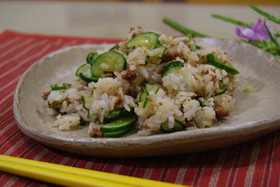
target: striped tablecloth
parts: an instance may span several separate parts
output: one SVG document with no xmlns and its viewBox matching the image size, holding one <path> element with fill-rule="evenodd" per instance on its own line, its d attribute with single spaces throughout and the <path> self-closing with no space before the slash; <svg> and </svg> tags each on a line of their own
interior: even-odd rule
<svg viewBox="0 0 280 187">
<path fill-rule="evenodd" d="M 20 77 L 27 69 L 32 64 L 44 56 L 53 51 L 65 47 L 80 44 L 115 43 L 120 39 L 109 39 L 91 38 L 73 37 L 53 36 L 29 34 L 10 31 L 5 31 L 0 36 L 0 135 L 1 139 L 0 144 L 0 154 L 71 166 L 112 173 L 179 184 L 195 186 L 280 186 L 280 136 L 279 131 L 274 132 L 265 136 L 240 144 L 222 149 L 215 150 L 204 152 L 153 158 L 144 158 L 116 159 L 98 158 L 75 155 L 50 148 L 43 145 L 31 139 L 23 134 L 17 126 L 13 114 L 12 106 L 13 100 L 13 93 Z M 0 186 L 45 186 L 52 185 L 29 179 L 2 172 L 0 172 Z"/>
</svg>

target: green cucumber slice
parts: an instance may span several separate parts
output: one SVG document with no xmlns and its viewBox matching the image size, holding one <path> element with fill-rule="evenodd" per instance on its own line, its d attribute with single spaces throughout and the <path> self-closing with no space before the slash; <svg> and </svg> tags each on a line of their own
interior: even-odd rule
<svg viewBox="0 0 280 187">
<path fill-rule="evenodd" d="M 78 76 L 83 80 L 86 82 L 93 82 L 91 81 L 97 82 L 98 80 L 98 78 L 96 77 L 91 76 L 91 77 L 88 76 L 83 73 L 87 72 L 90 68 L 88 64 L 84 64 L 80 66 L 76 71 L 76 76 Z"/>
<path fill-rule="evenodd" d="M 211 54 L 207 54 L 206 57 L 207 61 L 214 66 L 218 68 L 223 69 L 229 73 L 233 74 L 234 75 L 239 73 L 239 71 L 233 67 L 230 63 L 226 64 L 224 64 L 221 62 L 216 60 L 213 54 L 209 53 Z"/>
<path fill-rule="evenodd" d="M 77 67 L 76 73 L 76 76 L 80 76 L 79 75 L 84 73 L 87 72 L 87 71 L 90 67 L 86 64 L 81 65 L 78 69 Z"/>
<path fill-rule="evenodd" d="M 84 109 L 88 111 L 87 118 L 90 119 L 95 119 L 97 116 L 97 114 L 93 113 L 94 114 L 90 114 L 90 108 L 93 102 L 93 98 L 92 97 L 88 97 L 82 96 L 83 106 Z"/>
<path fill-rule="evenodd" d="M 97 82 L 99 78 L 95 77 L 89 77 L 83 74 L 80 74 L 79 77 L 86 82 Z"/>
<path fill-rule="evenodd" d="M 108 115 L 104 116 L 104 117 L 103 121 L 106 123 L 108 123 L 115 120 L 123 117 L 127 117 L 135 114 L 134 112 L 134 108 L 130 108 L 132 109 L 129 111 L 128 111 L 124 108 L 121 109 L 110 111 Z"/>
<path fill-rule="evenodd" d="M 175 132 L 177 131 L 181 131 L 185 129 L 183 128 L 185 128 L 183 123 L 177 120 L 176 119 L 173 127 L 174 128 L 169 128 L 169 124 L 168 119 L 167 121 L 161 124 L 161 130 L 167 133 Z"/>
<path fill-rule="evenodd" d="M 115 51 L 108 51 L 104 53 L 103 53 L 97 57 L 91 67 L 92 76 L 95 77 L 100 77 L 102 76 L 104 72 L 111 72 L 124 70 L 126 69 L 126 65 L 127 63 L 125 57 L 121 54 Z"/>
<path fill-rule="evenodd" d="M 149 94 L 147 92 L 143 92 L 140 94 L 139 101 L 139 106 L 142 106 L 140 107 L 145 108 L 148 102 L 149 98 Z"/>
<path fill-rule="evenodd" d="M 128 127 L 128 128 L 117 131 L 111 132 L 105 132 L 103 136 L 107 138 L 113 138 L 120 137 L 126 134 L 130 131 L 131 127 Z"/>
<path fill-rule="evenodd" d="M 129 41 L 128 42 L 126 46 L 127 48 L 140 47 L 146 47 L 147 49 L 151 49 L 155 48 L 155 47 L 158 42 L 158 34 L 153 32 L 145 32 L 137 35 Z"/>
<path fill-rule="evenodd" d="M 97 114 L 95 113 L 90 114 L 90 108 L 93 102 L 93 98 L 92 97 L 88 97 L 82 96 L 83 106 L 84 109 L 88 111 L 87 118 L 90 119 L 95 119 L 97 118 Z"/>
<path fill-rule="evenodd" d="M 93 98 L 92 97 L 88 97 L 82 96 L 83 106 L 87 111 L 89 111 L 91 106 L 93 102 Z"/>
<path fill-rule="evenodd" d="M 117 44 L 113 46 L 109 51 L 112 51 L 119 48 L 119 44 Z"/>
<path fill-rule="evenodd" d="M 225 93 L 227 90 L 225 89 L 218 89 L 214 95 L 215 96 L 221 95 Z"/>
<path fill-rule="evenodd" d="M 160 87 L 159 85 L 155 84 L 150 84 L 146 83 L 145 86 L 146 91 L 149 93 L 152 91 L 155 91 L 153 92 L 157 93 Z"/>
<path fill-rule="evenodd" d="M 179 69 L 183 67 L 184 65 L 179 61 L 173 61 L 164 66 L 163 67 L 162 75 L 163 77 L 167 75 L 171 70 L 172 69 L 178 70 Z"/>
<path fill-rule="evenodd" d="M 135 115 L 131 116 L 122 118 L 120 118 L 109 123 L 107 123 L 104 125 L 100 127 L 100 131 L 105 132 L 114 132 L 126 129 L 132 126 L 137 120 L 137 116 Z"/>
<path fill-rule="evenodd" d="M 96 52 L 93 52 L 89 53 L 86 59 L 86 62 L 91 65 L 93 64 L 94 60 L 98 57 L 98 53 Z"/>
<path fill-rule="evenodd" d="M 155 47 L 155 48 L 159 48 L 160 50 L 159 54 L 158 55 L 159 58 L 163 58 L 167 49 L 165 46 L 164 46 L 159 42 L 158 42 Z"/>
</svg>

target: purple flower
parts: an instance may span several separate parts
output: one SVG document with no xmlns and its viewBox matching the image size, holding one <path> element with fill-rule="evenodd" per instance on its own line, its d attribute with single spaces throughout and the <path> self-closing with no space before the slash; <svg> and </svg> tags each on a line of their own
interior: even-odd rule
<svg viewBox="0 0 280 187">
<path fill-rule="evenodd" d="M 262 23 L 261 19 L 258 19 L 258 21 L 256 25 L 251 24 L 251 28 L 247 27 L 236 27 L 236 29 L 235 31 L 238 37 L 244 38 L 248 40 L 250 40 L 257 41 L 261 39 L 262 40 L 266 40 L 264 39 L 270 38 L 264 23 Z M 274 36 L 273 31 L 270 25 L 269 25 L 267 21 L 266 24 L 268 28 L 272 35 L 273 36 Z"/>
</svg>

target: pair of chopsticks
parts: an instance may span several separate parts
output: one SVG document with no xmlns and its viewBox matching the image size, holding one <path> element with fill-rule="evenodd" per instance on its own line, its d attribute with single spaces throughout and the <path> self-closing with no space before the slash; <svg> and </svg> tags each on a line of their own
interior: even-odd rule
<svg viewBox="0 0 280 187">
<path fill-rule="evenodd" d="M 166 187 L 179 186 L 179 185 L 168 183 L 150 180 L 109 173 L 84 169 L 73 167 L 44 162 L 14 157 L 2 155 L 0 155 L 0 171 L 11 173 L 17 175 L 39 180 L 45 182 L 57 184 L 65 186 L 83 186 L 114 187 L 142 186 L 153 187 L 157 186 L 162 187 Z"/>
</svg>

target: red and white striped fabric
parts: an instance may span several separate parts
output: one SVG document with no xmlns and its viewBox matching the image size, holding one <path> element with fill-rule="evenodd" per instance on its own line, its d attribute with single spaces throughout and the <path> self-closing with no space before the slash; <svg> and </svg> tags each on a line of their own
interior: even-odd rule
<svg viewBox="0 0 280 187">
<path fill-rule="evenodd" d="M 13 101 L 13 93 L 20 77 L 29 66 L 44 56 L 53 51 L 65 47 L 79 44 L 102 43 L 116 43 L 120 39 L 109 39 L 55 36 L 28 34 L 11 31 L 5 31 L 0 36 L 0 141 L 0 154 L 71 166 L 112 173 L 179 184 L 197 186 L 280 186 L 280 130 L 262 137 L 240 144 L 222 149 L 198 153 L 152 158 L 126 159 L 116 159 L 98 158 L 82 156 L 59 151 L 45 146 L 31 139 L 23 134 L 18 128 L 13 115 L 12 105 Z M 48 184 L 2 172 L 0 172 L 0 186 L 48 186 Z"/>
</svg>

